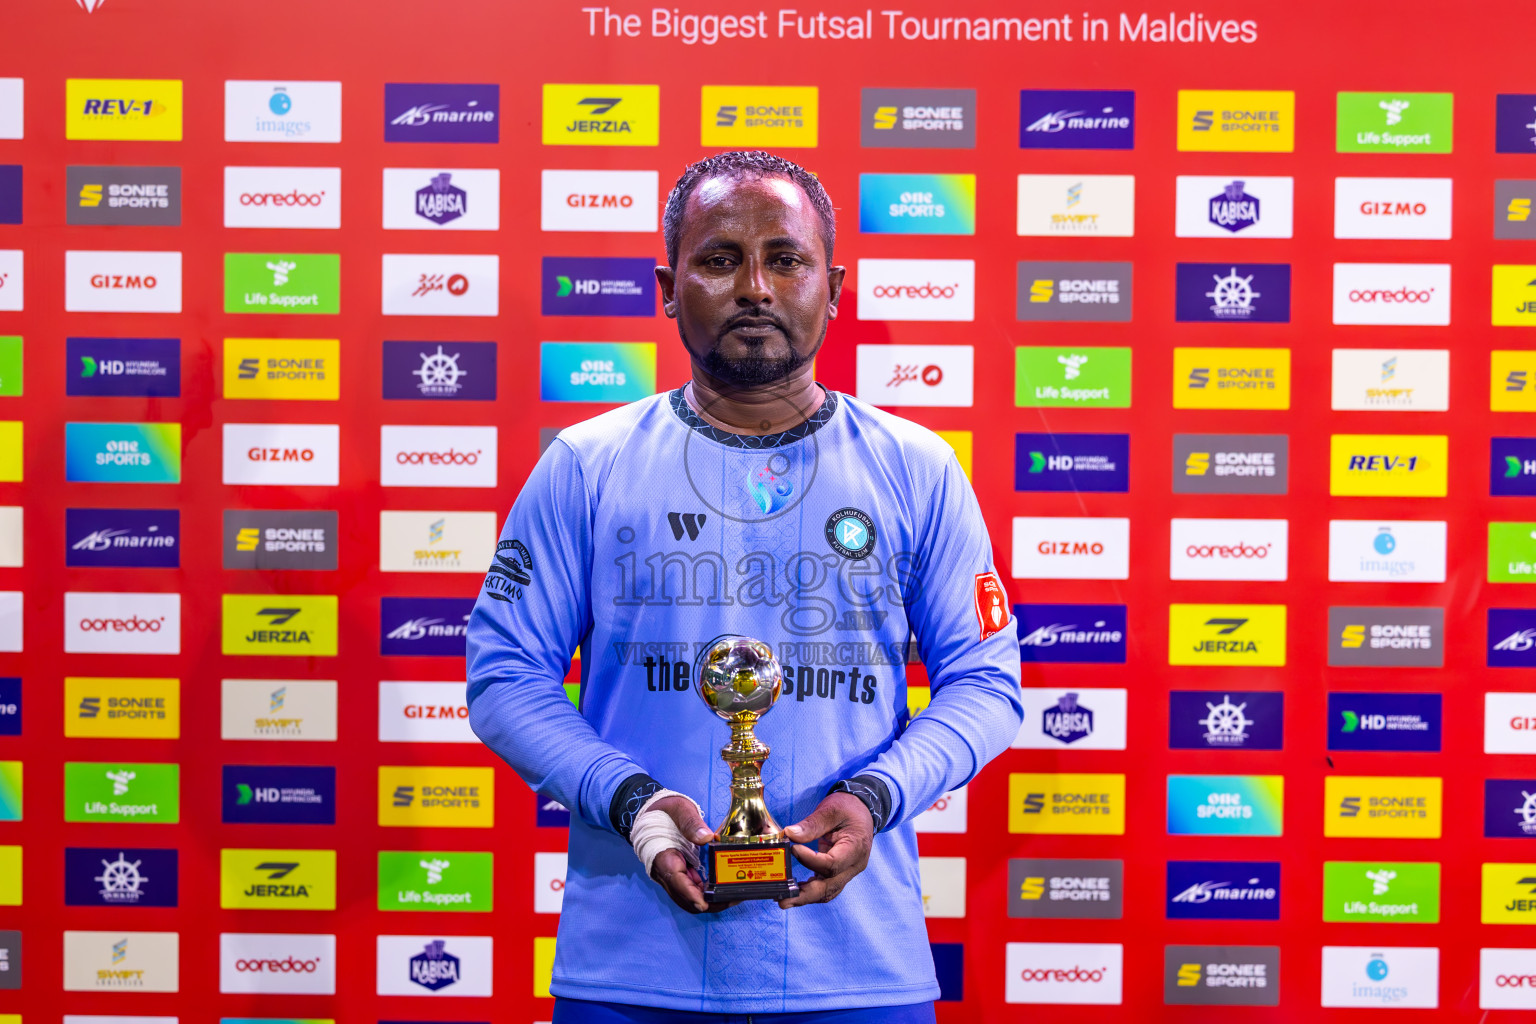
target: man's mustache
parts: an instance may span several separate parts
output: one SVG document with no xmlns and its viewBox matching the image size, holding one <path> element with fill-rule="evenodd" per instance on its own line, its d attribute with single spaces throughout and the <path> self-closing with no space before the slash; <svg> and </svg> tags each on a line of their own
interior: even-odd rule
<svg viewBox="0 0 1536 1024">
<path fill-rule="evenodd" d="M 754 310 L 741 312 L 727 320 L 720 331 L 717 337 L 722 338 L 733 330 L 740 326 L 749 325 L 757 326 L 766 323 L 771 324 L 788 337 L 789 332 L 782 320 L 773 313 L 763 310 Z"/>
</svg>

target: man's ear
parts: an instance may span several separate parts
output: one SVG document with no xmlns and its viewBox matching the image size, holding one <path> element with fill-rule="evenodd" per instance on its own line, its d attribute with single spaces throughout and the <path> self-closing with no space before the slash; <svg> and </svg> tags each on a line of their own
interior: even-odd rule
<svg viewBox="0 0 1536 1024">
<path fill-rule="evenodd" d="M 664 313 L 668 318 L 676 319 L 675 278 L 675 272 L 670 266 L 658 265 L 655 269 L 655 274 L 661 293 Z"/>
<path fill-rule="evenodd" d="M 828 278 L 830 293 L 828 319 L 835 319 L 846 272 L 846 268 L 842 266 L 832 266 L 828 272 Z"/>
</svg>

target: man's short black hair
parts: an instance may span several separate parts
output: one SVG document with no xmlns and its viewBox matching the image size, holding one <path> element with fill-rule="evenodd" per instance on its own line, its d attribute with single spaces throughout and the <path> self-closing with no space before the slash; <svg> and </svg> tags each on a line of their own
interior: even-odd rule
<svg viewBox="0 0 1536 1024">
<path fill-rule="evenodd" d="M 730 151 L 705 158 L 687 167 L 677 181 L 668 197 L 663 216 L 663 232 L 669 266 L 676 267 L 685 210 L 690 196 L 701 182 L 718 177 L 736 180 L 775 177 L 790 180 L 803 191 L 820 218 L 827 262 L 831 265 L 835 239 L 835 213 L 829 197 L 816 176 L 798 164 L 763 151 Z"/>
</svg>

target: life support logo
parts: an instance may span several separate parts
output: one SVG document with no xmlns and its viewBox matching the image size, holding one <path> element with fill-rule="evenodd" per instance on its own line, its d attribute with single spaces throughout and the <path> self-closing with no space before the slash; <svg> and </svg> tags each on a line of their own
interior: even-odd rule
<svg viewBox="0 0 1536 1024">
<path fill-rule="evenodd" d="M 860 508 L 848 507 L 833 512 L 826 522 L 824 532 L 830 546 L 843 557 L 855 561 L 865 559 L 873 549 L 877 535 L 876 527 L 871 517 Z"/>
</svg>

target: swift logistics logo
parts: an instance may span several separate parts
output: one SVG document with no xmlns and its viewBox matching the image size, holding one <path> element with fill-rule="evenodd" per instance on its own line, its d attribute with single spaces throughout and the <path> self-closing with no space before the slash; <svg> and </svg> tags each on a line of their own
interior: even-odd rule
<svg viewBox="0 0 1536 1024">
<path fill-rule="evenodd" d="M 498 529 L 497 514 L 492 512 L 385 511 L 380 512 L 379 568 L 385 572 L 466 572 L 481 575 L 494 556 Z"/>
<path fill-rule="evenodd" d="M 499 84 L 440 84 L 386 83 L 384 101 L 384 142 L 495 143 L 499 142 Z"/>
<path fill-rule="evenodd" d="M 387 656 L 428 656 L 465 657 L 465 639 L 468 619 L 475 602 L 474 598 L 382 597 L 381 602 L 380 625 L 380 654 Z"/>
<path fill-rule="evenodd" d="M 489 912 L 493 910 L 493 854 L 489 852 L 442 852 L 378 851 L 378 909 L 382 911 L 410 911 Z"/>
<path fill-rule="evenodd" d="M 63 692 L 64 716 L 64 733 L 65 737 L 96 738 L 178 739 L 180 735 L 180 680 L 164 678 L 107 678 L 65 677 Z"/>
<path fill-rule="evenodd" d="M 1220 409 L 1255 409 L 1284 410 L 1290 407 L 1291 379 L 1290 349 L 1228 348 L 1193 348 L 1175 347 L 1174 352 L 1173 391 L 1173 408 Z"/>
<path fill-rule="evenodd" d="M 1451 321 L 1451 268 L 1449 264 L 1335 263 L 1333 270 L 1333 323 L 1337 325 L 1448 326 Z"/>
<path fill-rule="evenodd" d="M 1021 662 L 1030 663 L 1125 663 L 1127 631 L 1125 605 L 1051 604 L 1016 604 L 1012 607 L 1017 620 Z"/>
<path fill-rule="evenodd" d="M 497 391 L 497 344 L 493 341 L 429 342 L 406 341 L 384 341 L 383 346 L 383 398 L 387 400 L 415 400 L 438 401 L 471 400 L 494 401 Z"/>
<path fill-rule="evenodd" d="M 654 317 L 656 313 L 655 261 L 646 258 L 572 257 L 543 257 L 541 268 L 541 313 L 545 316 L 605 316 Z"/>
<path fill-rule="evenodd" d="M 1202 322 L 1227 324 L 1250 323 L 1288 323 L 1290 319 L 1291 268 L 1289 264 L 1203 263 L 1177 263 L 1176 268 L 1176 320 L 1180 322 Z"/>
<path fill-rule="evenodd" d="M 1332 409 L 1336 411 L 1447 411 L 1449 404 L 1449 350 L 1387 349 L 1334 349 L 1332 355 Z"/>
<path fill-rule="evenodd" d="M 180 167 L 71 165 L 66 168 L 66 223 L 73 225 L 126 225 L 179 226 L 181 222 L 182 182 Z"/>
<path fill-rule="evenodd" d="M 1135 143 L 1135 92 L 1128 90 L 1020 90 L 1019 146 L 1024 149 L 1131 150 Z"/>
<path fill-rule="evenodd" d="M 857 313 L 860 320 L 969 322 L 974 320 L 975 294 L 975 260 L 859 259 L 857 266 L 858 306 Z"/>
<path fill-rule="evenodd" d="M 1328 698 L 1328 751 L 1409 751 L 1438 752 L 1441 748 L 1442 716 L 1442 698 L 1440 694 L 1390 693 L 1329 693 Z"/>
<path fill-rule="evenodd" d="M 1295 136 L 1295 93 L 1290 91 L 1179 90 L 1177 98 L 1177 150 L 1181 152 L 1293 152 Z"/>
<path fill-rule="evenodd" d="M 1437 923 L 1439 919 L 1441 870 L 1439 863 L 1371 862 L 1328 861 L 1324 863 L 1323 884 L 1323 921 L 1328 922 L 1394 922 Z"/>
<path fill-rule="evenodd" d="M 1127 691 L 1119 688 L 1063 688 L 1025 687 L 1020 690 L 1024 714 L 1020 729 L 1011 745 L 1015 749 L 1123 750 L 1126 746 L 1127 709 Z"/>
<path fill-rule="evenodd" d="M 1278 667 L 1286 665 L 1286 605 L 1266 604 L 1228 605 L 1206 604 L 1170 604 L 1169 609 L 1169 634 L 1168 665 Z"/>
<path fill-rule="evenodd" d="M 1536 838 L 1536 779 L 1487 779 L 1484 783 L 1484 836 L 1492 838 Z"/>
<path fill-rule="evenodd" d="M 1271 691 L 1237 691 L 1233 690 L 1193 691 L 1174 690 L 1169 693 L 1169 749 L 1251 750 L 1278 750 L 1283 748 L 1284 693 Z"/>
<path fill-rule="evenodd" d="M 1385 93 L 1339 92 L 1337 96 L 1336 137 L 1336 152 L 1401 153 L 1451 153 L 1453 145 L 1453 93 Z"/>
<path fill-rule="evenodd" d="M 1536 667 L 1536 611 L 1518 608 L 1512 609 L 1489 608 L 1487 616 L 1487 663 L 1489 667 Z"/>
<path fill-rule="evenodd" d="M 1536 438 L 1492 437 L 1490 447 L 1490 494 L 1494 496 L 1525 496 L 1536 495 Z"/>
<path fill-rule="evenodd" d="M 334 910 L 336 906 L 336 852 L 332 850 L 310 849 L 249 849 L 225 848 L 220 851 L 220 907 L 225 909 L 292 910 Z"/>
<path fill-rule="evenodd" d="M 223 348 L 223 393 L 227 399 L 270 399 L 336 401 L 339 397 L 340 340 L 334 339 L 225 338 Z"/>
<path fill-rule="evenodd" d="M 333 595 L 226 594 L 222 595 L 221 651 L 227 655 L 332 656 L 338 654 L 337 597 Z"/>
<path fill-rule="evenodd" d="M 65 137 L 69 140 L 137 141 L 181 141 L 183 129 L 183 84 L 181 80 L 95 79 L 72 79 L 66 79 L 65 116 Z"/>
<path fill-rule="evenodd" d="M 701 86 L 701 145 L 714 148 L 745 149 L 816 147 L 818 143 L 818 88 L 813 86 L 706 86 Z"/>
<path fill-rule="evenodd" d="M 544 145 L 655 146 L 659 144 L 659 85 L 567 84 L 545 83 L 542 87 L 542 141 Z"/>
<path fill-rule="evenodd" d="M 179 483 L 181 478 L 181 423 L 125 423 L 71 422 L 65 424 L 65 478 L 72 482 Z"/>
<path fill-rule="evenodd" d="M 66 395 L 82 397 L 181 397 L 181 344 L 178 338 L 98 338 L 72 337 L 66 339 Z"/>
<path fill-rule="evenodd" d="M 1283 834 L 1284 777 L 1276 775 L 1225 776 L 1221 775 L 1168 775 L 1167 780 L 1167 831 L 1169 835 L 1278 836 Z"/>
<path fill-rule="evenodd" d="M 1341 837 L 1440 838 L 1442 814 L 1442 780 L 1438 777 L 1397 777 L 1329 776 L 1325 778 L 1324 821 L 1324 837 Z"/>
<path fill-rule="evenodd" d="M 221 683 L 221 739 L 294 741 L 335 741 L 337 737 L 337 682 L 333 680 L 281 680 L 223 679 Z"/>
<path fill-rule="evenodd" d="M 1017 234 L 1021 236 L 1074 236 L 1129 237 L 1134 236 L 1135 210 L 1135 178 L 1131 175 L 1058 175 L 1022 174 L 1017 177 Z"/>
<path fill-rule="evenodd" d="M 866 174 L 859 175 L 859 232 L 869 234 L 975 235 L 976 179 L 975 174 Z"/>
<path fill-rule="evenodd" d="M 1358 607 L 1334 606 L 1329 608 L 1329 666 L 1334 667 L 1442 667 L 1444 655 L 1444 609 L 1419 607 Z"/>
<path fill-rule="evenodd" d="M 1016 317 L 1019 321 L 1044 322 L 1130 322 L 1132 318 L 1133 282 L 1133 264 L 1128 262 L 1019 261 L 1017 265 Z"/>
<path fill-rule="evenodd" d="M 223 514 L 223 565 L 224 569 L 295 570 L 334 571 L 337 567 L 338 513 L 334 511 L 278 511 L 226 509 Z"/>
<path fill-rule="evenodd" d="M 179 935 L 175 932 L 114 931 L 67 931 L 63 932 L 63 987 L 65 991 L 138 992 L 177 992 L 179 988 Z"/>
<path fill-rule="evenodd" d="M 379 826 L 491 828 L 494 823 L 494 771 L 487 767 L 380 766 L 378 770 L 377 810 Z"/>
<path fill-rule="evenodd" d="M 1132 351 L 1129 347 L 1074 347 L 1017 346 L 1015 350 L 1015 406 L 1020 407 L 1062 407 L 1127 408 L 1131 407 L 1131 373 Z"/>
<path fill-rule="evenodd" d="M 927 148 L 970 149 L 975 147 L 976 89 L 891 89 L 866 87 L 861 90 L 860 145 L 865 148 Z"/>
<path fill-rule="evenodd" d="M 1334 237 L 1342 239 L 1415 239 L 1448 240 L 1452 237 L 1452 178 L 1363 178 L 1337 177 L 1335 181 Z"/>
<path fill-rule="evenodd" d="M 1447 493 L 1448 439 L 1446 435 L 1413 435 L 1335 434 L 1330 437 L 1330 495 L 1338 496 L 1444 497 Z"/>
<path fill-rule="evenodd" d="M 1279 920 L 1281 864 L 1277 862 L 1170 861 L 1166 865 L 1165 917 L 1170 920 L 1190 919 L 1209 920 Z"/>
<path fill-rule="evenodd" d="M 336 803 L 336 769 L 328 766 L 223 765 L 221 787 L 222 821 L 227 824 L 297 824 L 330 825 L 335 823 Z"/>
<path fill-rule="evenodd" d="M 1125 830 L 1125 778 L 1124 774 L 1011 773 L 1009 777 L 1008 832 L 1016 834 L 1056 834 L 1124 835 Z"/>
<path fill-rule="evenodd" d="M 1124 492 L 1128 490 L 1129 460 L 1129 434 L 1039 434 L 1021 433 L 1015 435 L 1015 489 L 1019 491 Z"/>
<path fill-rule="evenodd" d="M 64 852 L 64 901 L 66 906 L 91 906 L 174 907 L 178 905 L 178 851 L 174 849 L 149 849 L 115 846 L 105 848 L 67 847 Z"/>
<path fill-rule="evenodd" d="M 224 253 L 224 312 L 229 313 L 289 314 L 338 314 L 340 310 L 340 254 L 292 253 L 230 253 Z"/>
<path fill-rule="evenodd" d="M 1536 583 L 1536 522 L 1489 522 L 1488 527 L 1488 561 L 1487 578 L 1489 582 L 1514 583 Z"/>
<path fill-rule="evenodd" d="M 1038 919 L 1121 919 L 1123 915 L 1123 884 L 1124 862 L 1118 860 L 1011 858 L 1008 863 L 1008 917 L 1013 918 Z"/>
<path fill-rule="evenodd" d="M 72 567 L 93 568 L 175 568 L 180 566 L 180 512 L 175 509 L 66 508 L 65 564 Z"/>
<path fill-rule="evenodd" d="M 1241 178 L 1218 176 L 1181 176 L 1176 179 L 1175 216 L 1175 233 L 1177 237 L 1240 238 L 1290 238 L 1293 234 L 1293 209 L 1294 179 L 1290 177 L 1245 176 Z"/>
<path fill-rule="evenodd" d="M 66 762 L 64 768 L 64 821 L 69 822 L 117 822 L 176 823 L 179 819 L 180 774 L 178 764 L 106 762 Z"/>
<path fill-rule="evenodd" d="M 1532 218 L 1533 202 L 1536 202 L 1536 180 L 1500 179 L 1495 182 L 1494 221 L 1494 238 L 1499 239 L 1516 239 L 1525 240 L 1536 239 L 1536 219 Z"/>
<path fill-rule="evenodd" d="M 341 143 L 341 101 L 342 85 L 340 81 L 244 80 L 225 80 L 225 122 L 224 137 L 226 142 Z"/>
<path fill-rule="evenodd" d="M 1176 494 L 1285 494 L 1288 490 L 1288 435 L 1174 434 L 1171 490 Z"/>
<path fill-rule="evenodd" d="M 1164 947 L 1164 1005 L 1278 1006 L 1280 994 L 1280 946 L 1207 946 L 1169 945 Z"/>
</svg>

